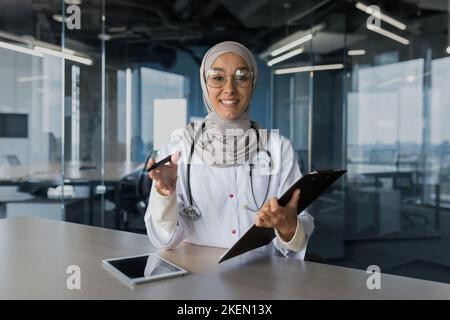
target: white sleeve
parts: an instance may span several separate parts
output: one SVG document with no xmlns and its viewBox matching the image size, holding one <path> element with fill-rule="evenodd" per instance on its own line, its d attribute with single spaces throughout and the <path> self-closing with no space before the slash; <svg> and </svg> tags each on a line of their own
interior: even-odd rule
<svg viewBox="0 0 450 320">
<path fill-rule="evenodd" d="M 297 224 L 295 233 L 291 240 L 287 242 L 282 239 L 279 234 L 277 230 L 275 228 L 275 233 L 278 241 L 278 245 L 279 247 L 287 249 L 291 251 L 298 252 L 302 250 L 306 244 L 307 237 L 306 236 L 304 229 L 303 224 L 300 219 L 297 219 Z"/>
<path fill-rule="evenodd" d="M 160 195 L 156 189 L 152 186 L 149 200 L 149 204 L 144 218 L 148 236 L 153 245 L 158 248 L 170 249 L 176 246 L 187 237 L 191 230 L 192 222 L 188 221 L 180 212 L 184 209 L 184 201 L 179 187 L 180 179 L 177 179 L 177 190 L 176 195 L 166 196 Z"/>
<path fill-rule="evenodd" d="M 285 257 L 287 257 L 299 260 L 303 260 L 306 252 L 308 241 L 314 230 L 314 218 L 305 210 L 298 215 L 297 228 L 294 237 L 288 242 L 284 242 L 278 235 L 277 231 L 275 230 L 276 236 L 272 243 Z M 302 176 L 297 162 L 291 142 L 287 138 L 282 138 L 281 149 L 280 184 L 277 196 L 280 197 Z"/>
<path fill-rule="evenodd" d="M 178 218 L 177 213 L 178 210 L 176 200 L 176 194 L 165 196 L 161 195 L 156 189 L 153 183 L 151 190 L 147 211 L 151 213 L 150 216 L 153 227 L 153 231 L 158 237 L 162 243 L 168 243 L 174 233 L 177 223 Z"/>
<path fill-rule="evenodd" d="M 187 236 L 191 229 L 191 222 L 186 219 L 184 215 L 178 214 L 185 208 L 185 202 L 182 193 L 182 183 L 180 177 L 182 163 L 178 165 L 178 176 L 176 186 L 176 192 L 169 196 L 164 196 L 158 193 L 153 183 L 149 198 L 149 202 L 144 219 L 148 235 L 150 240 L 155 247 L 169 249 L 175 247 Z M 180 146 L 170 141 L 179 141 L 173 137 L 176 133 L 171 135 L 171 139 L 160 151 L 158 159 L 160 159 L 180 149 Z"/>
</svg>

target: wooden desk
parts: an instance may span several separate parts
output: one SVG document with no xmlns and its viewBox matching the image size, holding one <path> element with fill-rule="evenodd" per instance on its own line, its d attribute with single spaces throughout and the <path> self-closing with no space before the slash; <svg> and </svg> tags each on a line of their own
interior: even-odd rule
<svg viewBox="0 0 450 320">
<path fill-rule="evenodd" d="M 153 248 L 146 236 L 131 233 L 44 219 L 26 217 L 22 218 L 0 220 L 0 299 L 390 299 L 394 298 L 409 299 L 450 299 L 450 285 L 446 284 L 388 275 L 381 275 L 381 290 L 369 290 L 366 286 L 367 274 L 363 271 L 308 262 L 296 261 L 253 253 L 248 253 L 219 265 L 216 263 L 224 250 L 222 249 L 183 244 L 171 251 L 159 251 Z M 102 267 L 101 259 L 145 253 L 154 251 L 159 252 L 162 256 L 190 271 L 187 276 L 138 285 L 132 290 L 125 286 L 110 273 Z M 81 269 L 81 290 L 67 290 L 66 285 L 67 276 L 66 269 L 70 265 L 78 265 Z"/>
</svg>

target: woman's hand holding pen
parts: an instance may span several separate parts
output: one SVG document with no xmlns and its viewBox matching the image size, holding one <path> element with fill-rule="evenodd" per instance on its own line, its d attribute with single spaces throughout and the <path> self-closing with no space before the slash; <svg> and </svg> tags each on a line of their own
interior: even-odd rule
<svg viewBox="0 0 450 320">
<path fill-rule="evenodd" d="M 174 193 L 176 189 L 178 161 L 180 157 L 180 152 L 175 152 L 171 157 L 170 163 L 162 165 L 152 170 L 148 173 L 148 177 L 154 181 L 156 189 L 160 194 L 164 196 L 168 196 Z M 155 163 L 155 159 L 150 159 L 147 164 L 147 169 L 151 167 Z"/>
<path fill-rule="evenodd" d="M 300 198 L 300 189 L 296 189 L 286 207 L 280 206 L 276 197 L 269 199 L 255 216 L 255 225 L 259 227 L 271 228 L 275 228 L 283 241 L 288 242 L 294 237 L 297 226 L 297 205 Z"/>
</svg>

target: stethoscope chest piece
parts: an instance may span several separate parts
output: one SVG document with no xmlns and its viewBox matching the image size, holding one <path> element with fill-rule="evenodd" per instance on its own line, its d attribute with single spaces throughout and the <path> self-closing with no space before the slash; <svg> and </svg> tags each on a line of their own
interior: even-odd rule
<svg viewBox="0 0 450 320">
<path fill-rule="evenodd" d="M 197 206 L 189 205 L 184 210 L 185 215 L 188 219 L 192 221 L 196 221 L 200 219 L 201 215 L 199 208 L 195 207 Z"/>
</svg>

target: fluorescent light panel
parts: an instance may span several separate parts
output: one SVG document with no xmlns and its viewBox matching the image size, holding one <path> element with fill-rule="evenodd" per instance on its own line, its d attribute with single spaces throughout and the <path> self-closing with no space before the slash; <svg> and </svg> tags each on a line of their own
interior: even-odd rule
<svg viewBox="0 0 450 320">
<path fill-rule="evenodd" d="M 34 49 L 36 51 L 51 55 L 55 56 L 60 57 L 62 56 L 62 52 L 58 50 L 45 47 L 41 46 L 35 46 Z M 75 53 L 74 51 L 66 48 L 64 48 L 64 54 L 67 55 L 74 55 Z"/>
<path fill-rule="evenodd" d="M 53 20 L 58 21 L 56 22 L 62 23 L 63 21 L 63 17 L 59 14 L 53 14 L 52 16 Z M 64 19 L 67 20 L 67 18 Z"/>
<path fill-rule="evenodd" d="M 44 47 L 36 46 L 35 49 L 36 51 L 50 55 L 62 58 L 64 56 L 65 59 L 77 62 L 88 65 L 92 65 L 92 61 L 91 59 L 78 56 L 74 55 L 72 50 L 68 49 L 69 50 L 64 50 L 64 55 L 62 52 Z"/>
<path fill-rule="evenodd" d="M 350 56 L 365 55 L 366 53 L 366 51 L 362 49 L 358 50 L 350 50 L 346 53 Z"/>
<path fill-rule="evenodd" d="M 343 69 L 345 65 L 341 64 L 329 64 L 327 65 L 321 65 L 311 66 L 297 67 L 281 69 L 276 70 L 273 72 L 277 75 L 293 73 L 307 72 L 316 71 L 330 70 Z"/>
<path fill-rule="evenodd" d="M 310 33 L 306 35 L 281 47 L 277 49 L 272 51 L 271 54 L 272 56 L 276 56 L 289 50 L 306 42 L 311 40 L 313 37 L 314 36 Z"/>
<path fill-rule="evenodd" d="M 446 49 L 446 51 L 449 55 L 450 53 L 450 47 L 449 45 Z"/>
<path fill-rule="evenodd" d="M 24 83 L 22 82 L 26 82 L 39 81 L 47 79 L 42 75 L 33 75 L 31 76 L 25 76 L 19 77 L 17 78 L 17 82 Z"/>
<path fill-rule="evenodd" d="M 81 5 L 82 1 L 80 0 L 65 0 L 64 2 L 68 5 Z"/>
<path fill-rule="evenodd" d="M 0 42 L 0 47 L 6 49 L 12 50 L 18 52 L 35 56 L 39 57 L 43 57 L 43 54 L 32 49 L 9 43 L 1 41 Z"/>
<path fill-rule="evenodd" d="M 1 41 L 0 42 L 0 48 L 11 50 L 18 52 L 35 56 L 43 58 L 43 54 L 53 55 L 51 56 L 61 57 L 63 56 L 62 52 L 55 50 L 39 46 L 36 46 L 32 49 L 17 45 Z M 88 65 L 92 65 L 92 59 L 86 58 L 80 56 L 74 55 L 74 51 L 66 48 L 64 55 L 65 59 L 77 62 Z"/>
<path fill-rule="evenodd" d="M 296 49 L 278 57 L 268 61 L 267 64 L 269 67 L 275 64 L 288 59 L 304 52 L 304 49 L 302 48 L 298 48 L 300 49 Z"/>
<path fill-rule="evenodd" d="M 395 27 L 402 30 L 406 30 L 406 25 L 397 20 L 386 15 L 381 12 L 375 11 L 373 9 L 366 5 L 361 2 L 357 2 L 355 7 L 361 10 L 368 14 L 378 18 Z"/>
<path fill-rule="evenodd" d="M 367 30 L 368 29 L 396 41 L 402 44 L 407 45 L 409 44 L 409 40 L 391 32 L 376 26 L 372 24 L 368 24 L 367 26 Z"/>
</svg>

